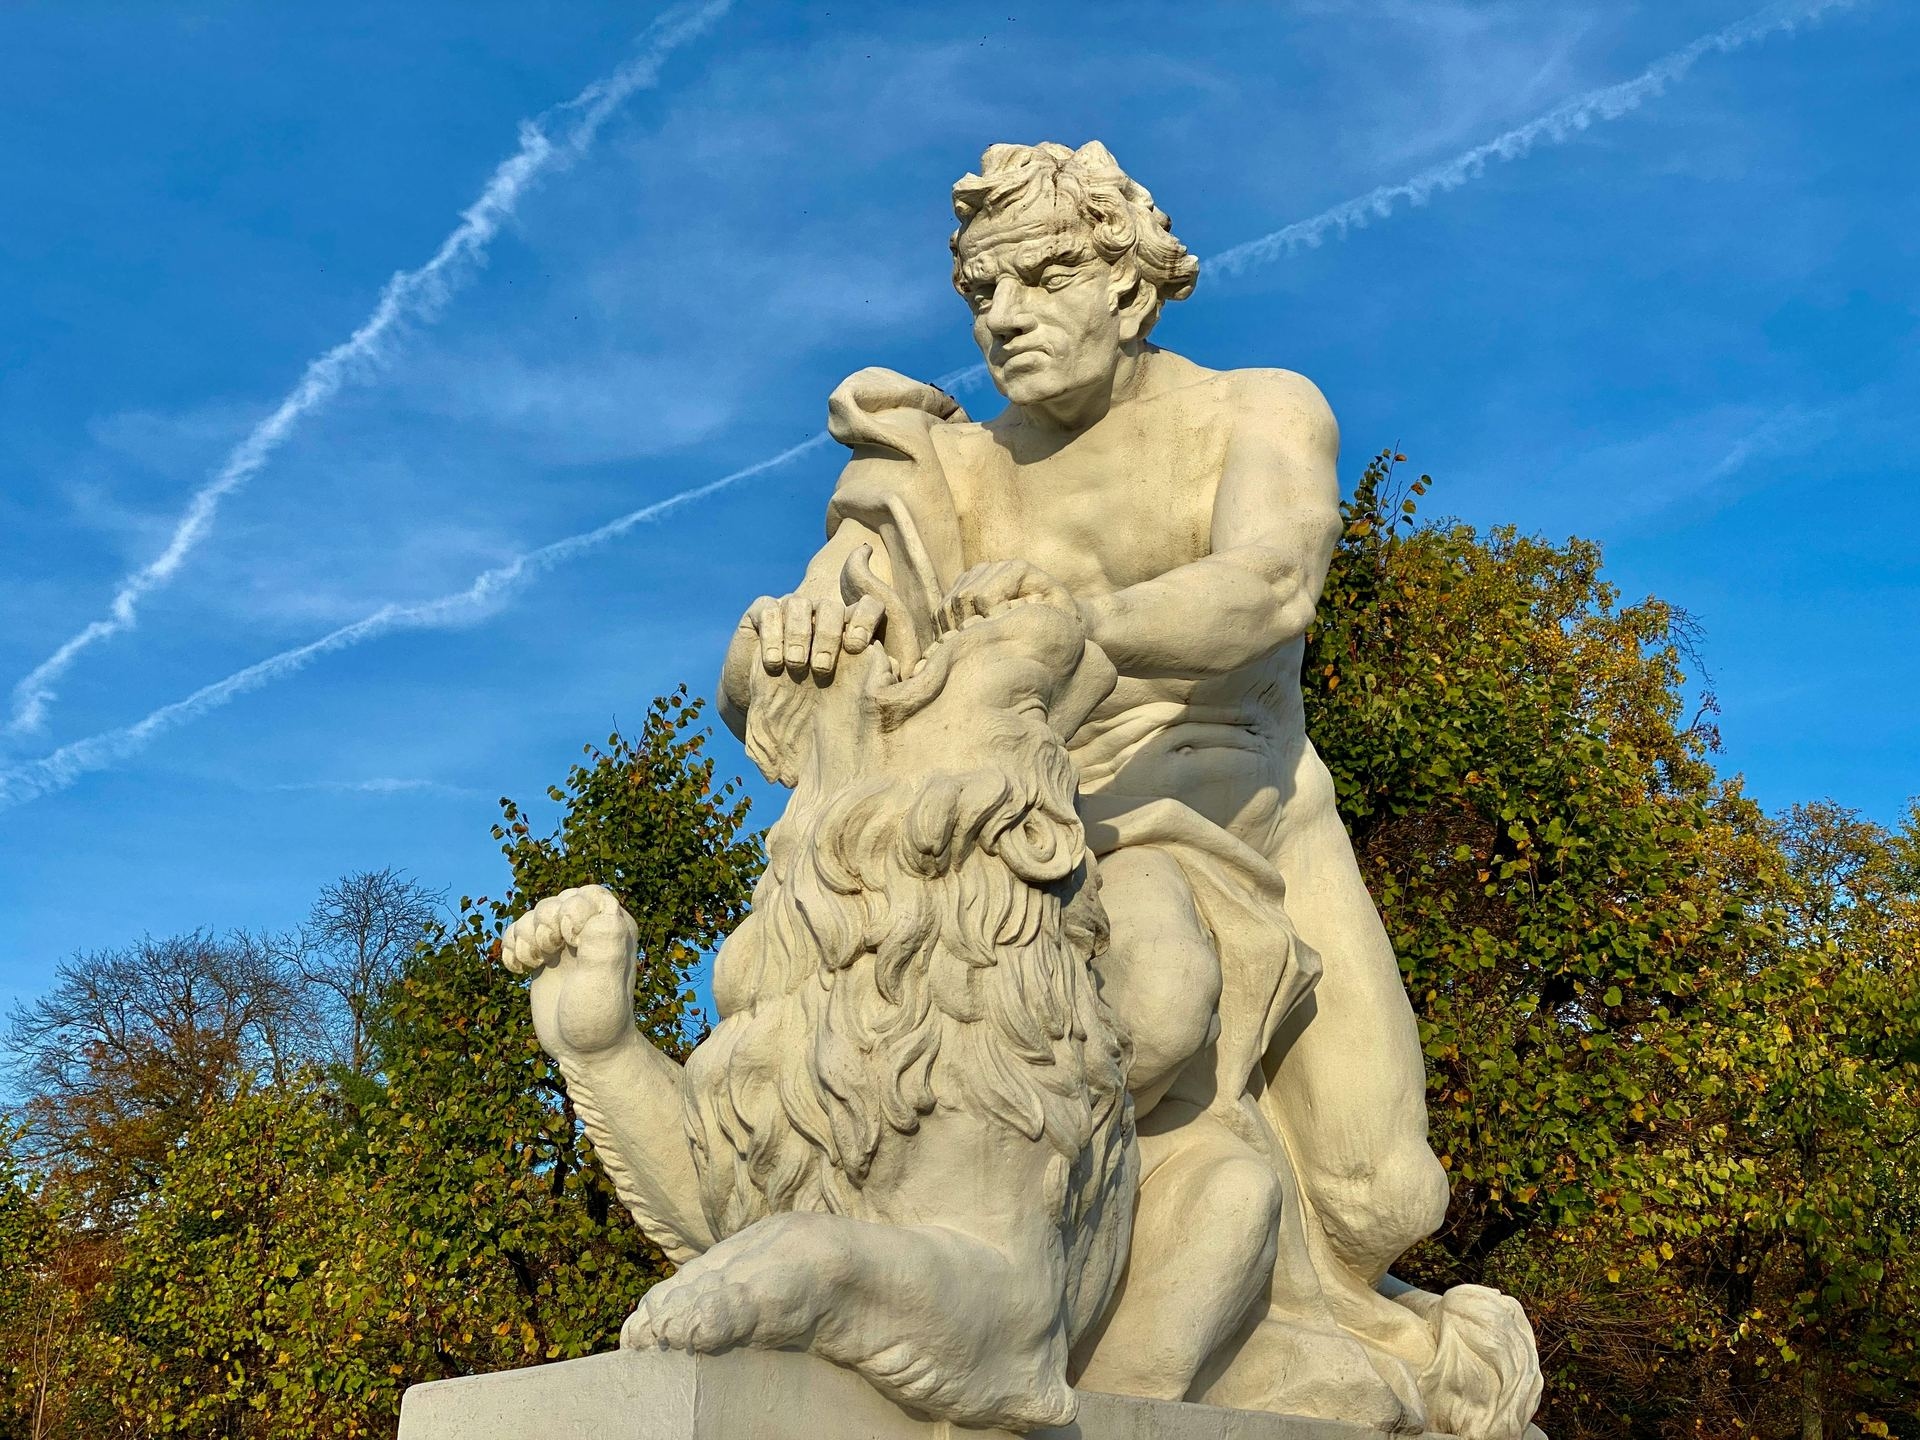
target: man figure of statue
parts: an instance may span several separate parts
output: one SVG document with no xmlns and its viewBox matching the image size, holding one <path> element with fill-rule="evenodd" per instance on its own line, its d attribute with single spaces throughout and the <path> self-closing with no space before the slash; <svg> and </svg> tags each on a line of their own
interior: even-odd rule
<svg viewBox="0 0 1920 1440">
<path fill-rule="evenodd" d="M 1330 776 L 1307 736 L 1299 676 L 1305 640 L 1340 530 L 1336 421 L 1316 386 L 1285 369 L 1210 370 L 1148 342 L 1164 303 L 1190 295 L 1200 268 L 1146 192 L 1099 146 L 995 145 L 955 188 L 954 279 L 1005 412 L 977 425 L 942 393 L 887 371 L 861 371 L 834 394 L 834 432 L 854 452 L 829 515 L 830 538 L 792 595 L 756 601 L 746 616 L 765 666 L 831 679 L 840 656 L 871 644 L 879 616 L 872 602 L 844 603 L 836 581 L 850 552 L 907 522 L 949 602 L 945 624 L 1023 596 L 1069 597 L 1121 679 L 1071 741 L 1112 937 L 1097 965 L 1103 995 L 1131 1034 L 1142 1177 L 1127 1279 L 1103 1325 L 1081 1345 L 1079 1383 L 1093 1389 L 1516 1438 L 1538 1402 L 1538 1370 L 1525 1320 L 1511 1301 L 1475 1286 L 1429 1296 L 1391 1280 L 1389 1266 L 1444 1219 L 1448 1181 L 1428 1145 L 1422 1048 L 1393 953 L 1338 815 Z"/>
</svg>

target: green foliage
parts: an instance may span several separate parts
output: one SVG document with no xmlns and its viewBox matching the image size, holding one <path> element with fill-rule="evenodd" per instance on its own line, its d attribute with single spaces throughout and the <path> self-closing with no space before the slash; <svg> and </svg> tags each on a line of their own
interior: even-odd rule
<svg viewBox="0 0 1920 1440">
<path fill-rule="evenodd" d="M 1410 1263 L 1416 1279 L 1501 1283 L 1529 1301 L 1551 1378 L 1546 1426 L 1556 1434 L 1739 1434 L 1798 1424 L 1802 1393 L 1836 1419 L 1913 1406 L 1912 1354 L 1893 1338 L 1910 1321 L 1915 1275 L 1906 1254 L 1913 1189 L 1896 1175 L 1914 1111 L 1915 929 L 1861 928 L 1887 911 L 1884 879 L 1870 902 L 1836 901 L 1825 912 L 1854 927 L 1844 938 L 1805 926 L 1804 850 L 1711 768 L 1710 702 L 1689 719 L 1684 697 L 1691 636 L 1685 616 L 1654 599 L 1627 606 L 1601 576 L 1598 547 L 1412 521 L 1428 478 L 1397 487 L 1394 457 L 1379 456 L 1360 483 L 1307 655 L 1310 724 L 1401 959 L 1427 1050 L 1434 1138 L 1454 1181 L 1447 1228 Z M 1911 899 L 1913 868 L 1866 858 L 1905 843 L 1860 828 L 1822 842 L 1857 855 L 1849 874 L 1903 874 Z"/>
<path fill-rule="evenodd" d="M 1826 803 L 1770 820 L 1713 768 L 1712 704 L 1687 704 L 1692 634 L 1685 615 L 1656 600 L 1623 604 L 1592 545 L 1414 522 L 1427 478 L 1403 485 L 1382 455 L 1360 484 L 1307 654 L 1309 721 L 1400 956 L 1428 1056 L 1433 1137 L 1454 1182 L 1448 1225 L 1404 1267 L 1418 1282 L 1492 1282 L 1522 1297 L 1536 1321 L 1550 1383 L 1543 1425 L 1558 1437 L 1920 1433 L 1920 1166 L 1920 806 L 1893 830 Z M 496 831 L 512 875 L 503 899 L 468 898 L 393 970 L 414 911 L 380 903 L 329 950 L 203 935 L 73 958 L 42 1002 L 14 1011 L 11 1037 L 33 1134 L 0 1147 L 0 1437 L 355 1437 L 387 1434 L 407 1384 L 599 1351 L 666 1262 L 622 1212 L 532 1031 L 523 985 L 496 963 L 501 929 L 535 900 L 577 884 L 608 884 L 640 923 L 636 1020 L 655 1045 L 682 1057 L 701 1034 L 688 976 L 742 916 L 761 857 L 734 784 L 719 785 L 682 692 L 654 703 L 638 736 L 591 748 L 554 789 L 551 828 L 508 799 Z M 327 896 L 431 897 L 391 870 L 350 877 Z M 336 1023 L 308 1025 L 317 983 Z"/>
<path fill-rule="evenodd" d="M 20 1132 L 0 1126 L 0 1437 L 107 1436 L 115 1433 L 111 1396 L 103 1381 L 111 1370 L 100 1333 L 87 1322 L 89 1297 L 117 1249 L 112 1241 L 76 1232 L 71 1219 L 19 1160 Z"/>
<path fill-rule="evenodd" d="M 378 1161 L 324 1093 L 304 1086 L 244 1093 L 209 1112 L 170 1169 L 157 1201 L 141 1213 L 100 1310 L 117 1344 L 111 1372 L 121 1415 L 142 1434 L 348 1438 L 382 1432 L 397 1403 L 410 1320 L 410 1286 L 395 1286 L 397 1251 L 381 1210 Z"/>
<path fill-rule="evenodd" d="M 52 1213 L 13 1171 L 0 1166 L 0 1365 L 0 1430 L 87 1440 L 114 1435 L 336 1440 L 389 1433 L 407 1384 L 606 1350 L 635 1300 L 667 1267 L 618 1204 L 532 1031 L 524 984 L 497 964 L 498 938 L 508 920 L 546 894 L 576 884 L 609 883 L 640 922 L 643 950 L 635 1016 L 655 1043 L 684 1054 L 699 1025 L 687 984 L 691 968 L 741 917 L 761 860 L 733 786 L 714 787 L 695 705 L 679 693 L 654 703 L 637 738 L 614 736 L 549 793 L 561 810 L 552 835 L 536 839 L 525 811 L 508 800 L 497 832 L 513 876 L 504 900 L 464 899 L 457 919 L 431 928 L 368 1015 L 369 1066 L 335 1064 L 336 1037 L 319 1034 L 307 1061 L 205 1086 L 195 1102 L 168 1112 L 175 1125 L 155 1184 L 111 1241 Z M 35 1395 L 55 1390 L 61 1402 L 35 1422 Z M 63 1262 L 19 1268 L 16 1252 Z"/>
</svg>

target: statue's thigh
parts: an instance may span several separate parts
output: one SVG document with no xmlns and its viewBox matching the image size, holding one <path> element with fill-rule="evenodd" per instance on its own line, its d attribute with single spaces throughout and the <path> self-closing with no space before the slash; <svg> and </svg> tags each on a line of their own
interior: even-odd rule
<svg viewBox="0 0 1920 1440">
<path fill-rule="evenodd" d="M 1102 995 L 1131 1035 L 1135 1057 L 1129 1083 L 1138 1103 L 1171 1080 L 1183 1065 L 1211 1041 L 1222 987 L 1219 958 L 1196 908 L 1191 887 L 1180 867 L 1160 850 L 1144 847 L 1118 851 L 1100 860 L 1101 894 L 1112 933 L 1108 950 L 1094 961 Z"/>
</svg>

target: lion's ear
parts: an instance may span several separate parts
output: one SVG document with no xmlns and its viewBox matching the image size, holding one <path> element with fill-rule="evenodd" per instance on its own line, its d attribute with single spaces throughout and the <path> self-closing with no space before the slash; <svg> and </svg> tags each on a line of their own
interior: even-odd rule
<svg viewBox="0 0 1920 1440">
<path fill-rule="evenodd" d="M 1076 817 L 1061 821 L 1035 805 L 1028 809 L 1021 821 L 1000 834 L 990 847 L 1017 877 L 1028 883 L 1036 885 L 1049 884 L 1065 878 L 1081 860 L 1085 847 L 1084 829 Z"/>
</svg>

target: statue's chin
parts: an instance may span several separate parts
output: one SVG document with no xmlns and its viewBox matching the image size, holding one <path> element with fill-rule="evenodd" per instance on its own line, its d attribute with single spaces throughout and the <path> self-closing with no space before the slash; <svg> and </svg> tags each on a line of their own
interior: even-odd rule
<svg viewBox="0 0 1920 1440">
<path fill-rule="evenodd" d="M 1033 370 L 1016 369 L 1010 375 L 1004 367 L 994 378 L 998 389 L 1013 404 L 1025 406 L 1042 405 L 1060 398 L 1066 393 L 1066 389 L 1045 373 Z"/>
</svg>

